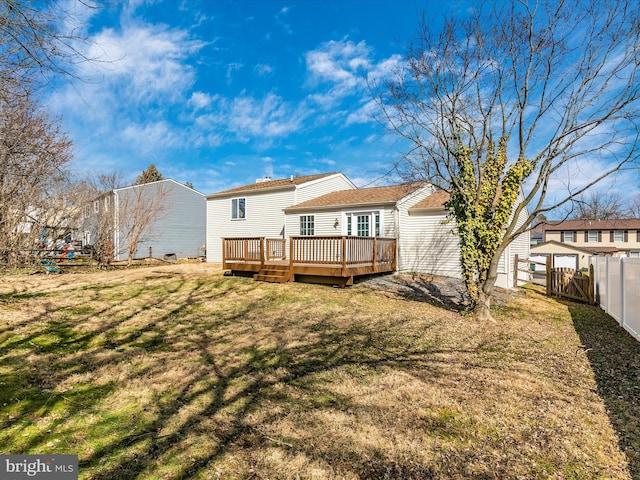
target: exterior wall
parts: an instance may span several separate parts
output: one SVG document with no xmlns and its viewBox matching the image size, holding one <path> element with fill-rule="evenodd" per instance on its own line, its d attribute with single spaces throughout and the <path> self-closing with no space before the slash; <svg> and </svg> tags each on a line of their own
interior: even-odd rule
<svg viewBox="0 0 640 480">
<path fill-rule="evenodd" d="M 314 215 L 315 236 L 339 236 L 347 234 L 346 218 L 347 214 L 352 213 L 379 211 L 381 216 L 381 237 L 396 238 L 396 230 L 394 209 L 390 206 L 380 205 L 373 205 L 368 207 L 348 208 L 344 208 L 321 211 L 314 211 L 290 213 L 286 215 L 286 231 L 288 236 L 295 236 L 300 235 L 300 217 L 303 215 Z M 336 227 L 336 220 L 339 221 Z"/>
<path fill-rule="evenodd" d="M 222 237 L 253 237 L 262 236 L 272 238 L 287 238 L 291 235 L 299 235 L 299 216 L 287 223 L 283 209 L 337 190 L 352 189 L 356 188 L 343 174 L 337 174 L 299 185 L 289 190 L 263 191 L 258 190 L 221 197 L 208 199 L 206 211 L 207 225 L 207 262 L 222 263 Z M 231 220 L 231 202 L 232 198 L 246 198 L 246 220 Z M 331 230 L 335 219 L 331 218 Z"/>
<path fill-rule="evenodd" d="M 321 178 L 317 180 L 300 185 L 297 189 L 294 197 L 294 201 L 289 205 L 287 207 L 307 201 L 321 196 L 334 191 L 356 189 L 355 185 L 348 180 L 344 175 L 340 174 L 335 174 L 337 175 Z"/>
<path fill-rule="evenodd" d="M 514 282 L 515 256 L 518 255 L 519 258 L 528 258 L 530 254 L 531 243 L 530 238 L 530 230 L 520 235 L 509 244 L 500 259 L 498 267 L 498 277 L 496 281 L 496 286 L 503 288 L 512 288 L 518 286 Z M 527 222 L 528 214 L 525 207 L 520 214 L 516 223 L 517 228 L 521 227 Z M 518 272 L 519 279 L 525 282 L 529 280 L 528 275 L 523 272 Z M 523 201 L 523 196 L 521 192 L 518 197 L 518 201 Z"/>
<path fill-rule="evenodd" d="M 614 247 L 621 251 L 630 251 L 628 250 L 640 251 L 640 241 L 638 241 L 638 230 L 634 230 L 628 229 L 627 242 L 611 242 L 611 230 L 592 230 L 601 232 L 601 242 L 591 242 L 585 241 L 585 230 L 577 230 L 576 241 L 574 242 L 566 242 L 566 244 L 578 247 L 588 248 L 609 247 Z M 546 230 L 544 236 L 545 242 L 554 241 L 562 243 L 562 231 L 550 231 Z M 617 230 L 621 232 L 625 230 Z"/>
<path fill-rule="evenodd" d="M 399 257 L 398 270 L 405 272 L 427 273 L 457 278 L 462 278 L 460 263 L 460 250 L 458 238 L 455 234 L 455 222 L 443 223 L 448 219 L 445 209 L 426 212 L 416 212 L 406 216 L 402 214 L 403 210 L 399 208 L 401 221 L 399 245 L 400 252 Z M 514 288 L 514 282 L 515 254 L 524 257 L 529 257 L 530 241 L 529 231 L 519 236 L 505 249 L 499 261 L 497 274 L 496 286 L 503 288 Z M 524 225 L 528 216 L 526 209 L 521 212 L 517 222 L 518 227 Z M 521 279 L 526 280 L 524 272 Z"/>
<path fill-rule="evenodd" d="M 445 210 L 434 210 L 436 211 L 413 213 L 401 221 L 402 228 L 399 240 L 398 272 L 406 272 L 425 273 L 456 278 L 462 278 L 459 260 L 460 254 L 458 237 L 454 233 L 455 223 L 442 224 L 448 218 Z"/>
<path fill-rule="evenodd" d="M 114 259 L 118 260 L 127 259 L 128 240 L 123 232 L 124 222 L 131 221 L 133 208 L 149 208 L 158 210 L 140 237 L 134 257 L 148 257 L 150 247 L 154 257 L 160 258 L 168 254 L 175 254 L 177 258 L 197 257 L 202 254 L 205 241 L 205 216 L 206 202 L 203 194 L 172 180 L 155 182 L 116 190 L 115 195 L 117 204 L 116 215 L 116 237 L 114 243 Z M 136 196 L 141 194 L 143 201 L 136 205 Z M 158 198 L 162 198 L 161 204 L 156 206 L 153 202 Z"/>
<path fill-rule="evenodd" d="M 207 201 L 207 262 L 222 263 L 222 237 L 254 237 L 261 236 L 276 238 L 285 236 L 285 221 L 283 209 L 293 204 L 294 198 L 294 189 L 271 192 L 252 192 L 240 193 L 233 196 L 209 199 Z M 231 219 L 231 206 L 233 198 L 246 198 L 246 219 Z"/>
</svg>

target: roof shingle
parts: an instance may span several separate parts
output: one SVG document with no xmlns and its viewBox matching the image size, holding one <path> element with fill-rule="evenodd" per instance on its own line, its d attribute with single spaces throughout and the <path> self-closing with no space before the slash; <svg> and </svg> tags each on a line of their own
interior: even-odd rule
<svg viewBox="0 0 640 480">
<path fill-rule="evenodd" d="M 444 204 L 450 199 L 450 194 L 443 190 L 437 190 L 432 194 L 422 200 L 415 205 L 409 210 L 431 209 L 444 208 Z"/>
</svg>

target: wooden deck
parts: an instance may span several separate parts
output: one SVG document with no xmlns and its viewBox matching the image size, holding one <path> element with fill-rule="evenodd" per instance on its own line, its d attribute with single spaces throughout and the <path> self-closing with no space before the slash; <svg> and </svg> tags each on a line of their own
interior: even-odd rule
<svg viewBox="0 0 640 480">
<path fill-rule="evenodd" d="M 353 277 L 388 272 L 396 271 L 396 240 L 391 238 L 383 238 L 344 236 L 297 236 L 290 238 L 288 242 L 284 239 L 272 239 L 261 237 L 223 238 L 223 268 L 236 275 L 252 275 L 257 280 L 279 282 L 303 281 L 314 283 L 324 283 L 344 286 L 353 284 Z"/>
</svg>

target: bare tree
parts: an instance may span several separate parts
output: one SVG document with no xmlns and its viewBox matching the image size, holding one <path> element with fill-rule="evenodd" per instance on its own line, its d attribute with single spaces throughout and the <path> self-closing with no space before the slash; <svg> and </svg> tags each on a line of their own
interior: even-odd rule
<svg viewBox="0 0 640 480">
<path fill-rule="evenodd" d="M 37 2 L 26 0 L 0 0 L 0 76 L 0 96 L 30 93 L 36 85 L 49 82 L 51 75 L 70 74 L 74 64 L 90 60 L 77 48 L 81 43 L 88 42 L 86 38 L 79 34 L 77 22 L 74 18 L 74 13 L 67 7 L 71 4 L 55 0 L 44 0 Z M 75 5 L 79 8 L 96 8 L 91 5 L 92 0 L 79 0 Z"/>
<path fill-rule="evenodd" d="M 628 216 L 631 218 L 640 218 L 640 192 L 631 198 L 628 203 L 627 208 Z"/>
<path fill-rule="evenodd" d="M 389 128 L 409 142 L 411 149 L 397 166 L 404 176 L 429 180 L 450 192 L 448 207 L 457 225 L 464 278 L 478 317 L 491 319 L 490 305 L 500 257 L 509 243 L 532 226 L 537 216 L 565 204 L 616 171 L 634 167 L 638 156 L 640 85 L 638 70 L 640 63 L 640 25 L 636 3 L 629 0 L 586 0 L 581 2 L 514 0 L 481 5 L 466 18 L 446 20 L 441 28 L 433 29 L 424 18 L 415 42 L 409 47 L 404 67 L 377 94 Z M 561 192 L 555 187 L 562 182 L 565 187 Z"/>
<path fill-rule="evenodd" d="M 4 264 L 15 265 L 17 253 L 21 250 L 35 248 L 35 244 L 44 228 L 63 228 L 65 214 L 72 212 L 73 208 L 66 194 L 69 190 L 68 168 L 72 153 L 71 144 L 61 129 L 59 121 L 50 119 L 40 106 L 29 96 L 17 96 L 11 99 L 0 96 L 0 255 Z"/>
<path fill-rule="evenodd" d="M 572 200 L 573 209 L 570 218 L 574 219 L 589 220 L 596 220 L 619 219 L 627 217 L 628 213 L 623 204 L 623 200 L 621 195 L 616 193 L 597 191 L 591 191 L 586 194 L 581 195 Z"/>
</svg>

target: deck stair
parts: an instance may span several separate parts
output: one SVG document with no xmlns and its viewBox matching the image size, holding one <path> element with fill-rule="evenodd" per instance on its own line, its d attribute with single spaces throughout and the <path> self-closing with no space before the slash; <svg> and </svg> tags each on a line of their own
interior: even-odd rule
<svg viewBox="0 0 640 480">
<path fill-rule="evenodd" d="M 292 281 L 292 276 L 288 265 L 266 265 L 264 269 L 263 267 L 259 272 L 253 276 L 254 280 L 259 281 L 275 283 L 286 283 Z"/>
</svg>

